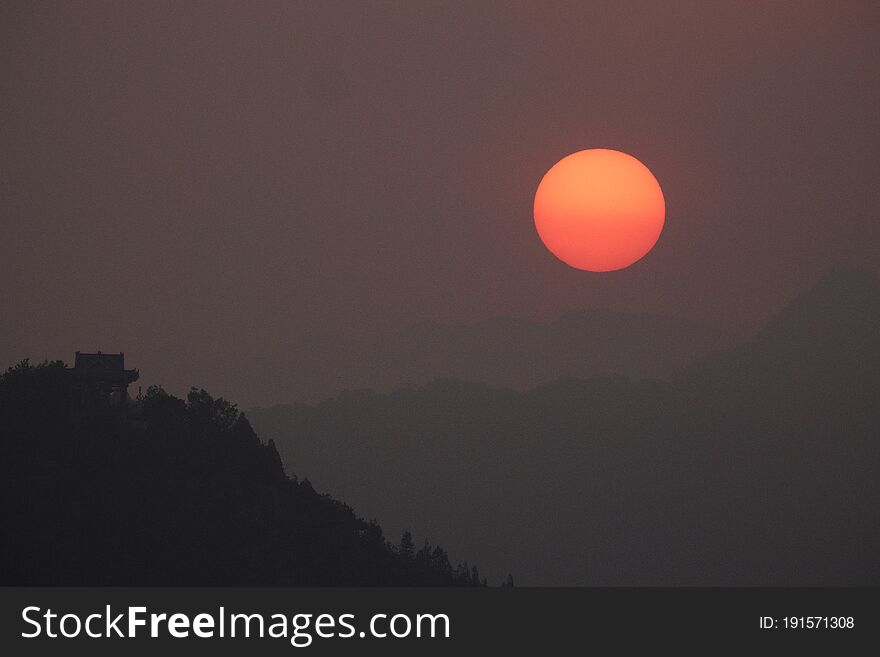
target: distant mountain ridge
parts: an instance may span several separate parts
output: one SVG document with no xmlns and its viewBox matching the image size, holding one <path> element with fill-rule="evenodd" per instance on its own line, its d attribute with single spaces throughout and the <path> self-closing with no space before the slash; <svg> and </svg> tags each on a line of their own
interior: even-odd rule
<svg viewBox="0 0 880 657">
<path fill-rule="evenodd" d="M 874 273 L 857 267 L 839 264 L 830 268 L 808 289 L 794 299 L 768 321 L 767 325 L 752 338 L 739 345 L 703 356 L 677 374 L 676 379 L 679 384 L 704 392 L 716 385 L 748 392 L 760 387 L 766 395 L 776 396 L 781 390 L 776 383 L 794 376 L 804 382 L 821 380 L 823 387 L 831 385 L 848 385 L 857 381 L 859 373 L 874 366 L 880 335 L 880 282 Z M 717 375 L 722 369 L 725 374 L 723 378 Z"/>
<path fill-rule="evenodd" d="M 667 381 L 633 381 L 625 377 L 564 378 L 521 392 L 446 379 L 386 394 L 367 391 L 344 393 L 316 405 L 301 404 L 254 410 L 249 415 L 260 432 L 275 439 L 283 458 L 307 472 L 321 488 L 351 501 L 392 529 L 408 526 L 429 536 L 442 535 L 452 554 L 463 552 L 476 558 L 492 579 L 511 571 L 525 585 L 879 585 L 880 510 L 880 332 L 880 287 L 871 273 L 836 267 L 781 311 L 758 334 L 738 346 L 705 356 Z"/>
<path fill-rule="evenodd" d="M 572 311 L 549 323 L 522 319 L 496 318 L 472 324 L 455 325 L 437 322 L 421 322 L 386 337 L 371 339 L 320 338 L 293 343 L 286 350 L 244 359 L 231 365 L 223 363 L 221 368 L 235 375 L 235 389 L 249 389 L 249 398 L 262 400 L 261 404 L 322 401 L 346 389 L 370 388 L 385 392 L 396 388 L 423 385 L 436 378 L 453 378 L 522 390 L 561 378 L 621 374 L 635 378 L 662 378 L 699 357 L 727 343 L 726 337 L 719 331 L 697 322 L 664 316 L 603 310 Z"/>
</svg>

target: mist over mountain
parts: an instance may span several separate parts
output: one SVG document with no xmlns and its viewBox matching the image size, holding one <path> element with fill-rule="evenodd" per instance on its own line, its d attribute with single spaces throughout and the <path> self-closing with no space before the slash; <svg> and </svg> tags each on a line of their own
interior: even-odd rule
<svg viewBox="0 0 880 657">
<path fill-rule="evenodd" d="M 698 322 L 655 315 L 599 310 L 572 311 L 550 323 L 522 319 L 496 318 L 473 324 L 419 323 L 384 337 L 367 339 L 327 337 L 298 341 L 284 350 L 231 359 L 225 357 L 199 367 L 213 387 L 238 390 L 256 405 L 297 402 L 315 403 L 337 394 L 340 390 L 366 388 L 387 392 L 399 387 L 424 385 L 437 378 L 454 378 L 495 386 L 522 390 L 565 377 L 586 377 L 613 373 L 635 377 L 662 377 L 726 343 L 724 333 Z"/>
<path fill-rule="evenodd" d="M 258 409 L 249 414 L 259 432 L 275 440 L 283 459 L 308 474 L 319 488 L 358 505 L 368 516 L 378 518 L 392 533 L 405 526 L 428 536 L 442 536 L 452 555 L 467 554 L 479 562 L 492 580 L 511 572 L 525 585 L 808 585 L 880 584 L 880 442 L 877 438 L 880 379 L 880 288 L 871 273 L 836 267 L 774 317 L 761 332 L 740 345 L 699 359 L 667 381 L 612 376 L 559 380 L 521 392 L 448 379 L 385 394 L 368 391 L 345 392 L 325 402 Z"/>
</svg>

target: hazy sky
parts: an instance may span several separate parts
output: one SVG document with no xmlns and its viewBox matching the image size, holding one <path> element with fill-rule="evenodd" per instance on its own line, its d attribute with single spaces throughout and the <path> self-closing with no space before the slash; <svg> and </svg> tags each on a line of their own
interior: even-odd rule
<svg viewBox="0 0 880 657">
<path fill-rule="evenodd" d="M 512 3 L 228 3 L 3 3 L 0 12 L 0 355 L 3 367 L 25 356 L 72 359 L 74 349 L 125 350 L 131 362 L 159 377 L 188 370 L 188 359 L 228 351 L 244 354 L 277 349 L 308 334 L 378 334 L 424 319 L 471 321 L 499 314 L 551 319 L 568 309 L 600 306 L 687 316 L 742 331 L 751 328 L 836 260 L 880 266 L 880 78 L 880 5 L 873 2 L 699 2 Z M 534 229 L 530 207 L 538 180 L 561 156 L 586 147 L 612 147 L 633 154 L 652 169 L 667 196 L 667 225 L 654 251 L 627 271 L 599 275 L 569 269 L 543 248 Z"/>
</svg>

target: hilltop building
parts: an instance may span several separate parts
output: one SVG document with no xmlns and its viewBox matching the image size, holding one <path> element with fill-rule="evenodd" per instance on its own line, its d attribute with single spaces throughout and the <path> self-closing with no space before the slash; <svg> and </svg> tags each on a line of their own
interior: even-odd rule
<svg viewBox="0 0 880 657">
<path fill-rule="evenodd" d="M 74 400 L 83 408 L 94 406 L 110 406 L 126 402 L 128 398 L 128 385 L 139 379 L 139 372 L 135 369 L 124 369 L 124 353 L 87 353 L 76 351 L 74 367 L 68 369 L 73 379 Z"/>
</svg>

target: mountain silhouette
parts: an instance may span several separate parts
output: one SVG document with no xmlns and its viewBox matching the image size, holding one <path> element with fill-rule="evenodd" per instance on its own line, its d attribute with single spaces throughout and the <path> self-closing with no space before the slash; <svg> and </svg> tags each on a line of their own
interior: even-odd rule
<svg viewBox="0 0 880 657">
<path fill-rule="evenodd" d="M 871 366 L 870 360 L 877 349 L 877 320 L 880 315 L 880 286 L 875 275 L 863 269 L 837 264 L 828 270 L 810 289 L 792 301 L 768 322 L 767 326 L 749 341 L 732 349 L 704 356 L 685 370 L 678 379 L 683 382 L 689 379 L 694 387 L 701 387 L 713 378 L 729 387 L 731 379 L 740 383 L 741 387 L 752 389 L 757 385 L 772 395 L 778 379 L 802 378 L 801 392 L 811 380 L 825 387 L 833 381 L 843 383 Z M 717 369 L 726 371 L 726 377 L 717 377 Z"/>
<path fill-rule="evenodd" d="M 876 330 L 879 289 L 871 274 L 839 266 L 776 315 L 759 334 L 737 346 L 699 359 L 666 381 L 620 377 L 566 378 L 522 392 L 447 379 L 385 394 L 355 390 L 314 405 L 301 404 L 253 410 L 250 415 L 260 432 L 275 439 L 283 459 L 300 464 L 324 489 L 359 506 L 394 531 L 405 526 L 427 535 L 442 535 L 451 552 L 472 555 L 493 580 L 511 571 L 525 585 L 880 585 L 880 569 L 874 556 L 880 547 L 880 445 L 876 438 L 880 412 L 874 396 L 880 382 L 880 345 Z"/>
<path fill-rule="evenodd" d="M 397 547 L 385 539 L 379 525 L 359 519 L 350 507 L 316 492 L 309 481 L 287 476 L 273 442 L 263 443 L 235 406 L 195 388 L 182 400 L 152 386 L 138 402 L 125 402 L 96 388 L 83 395 L 83 370 L 66 368 L 60 361 L 32 367 L 26 360 L 0 376 L 0 520 L 3 530 L 0 585 L 473 585 L 484 583 L 476 569 L 464 563 L 453 569 L 444 550 L 426 542 L 417 550 L 408 531 Z M 118 357 L 120 372 L 122 357 L 99 354 L 88 354 L 100 363 Z M 95 375 L 99 385 L 105 385 L 108 374 L 103 369 Z"/>
<path fill-rule="evenodd" d="M 424 385 L 437 378 L 452 378 L 522 390 L 563 377 L 585 377 L 608 374 L 621 374 L 633 377 L 662 377 L 726 343 L 726 337 L 718 331 L 697 322 L 661 316 L 605 310 L 572 311 L 550 323 L 522 319 L 496 318 L 472 324 L 455 325 L 437 322 L 421 322 L 382 338 L 362 339 L 325 336 L 299 341 L 272 353 L 243 354 L 233 359 L 225 355 L 203 365 L 209 381 L 223 389 L 246 390 L 248 398 L 263 403 L 318 402 L 346 389 L 371 388 L 385 393 L 399 387 Z"/>
</svg>

